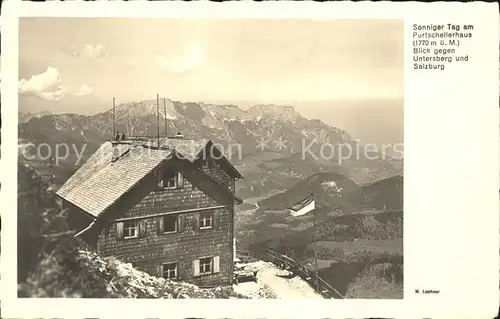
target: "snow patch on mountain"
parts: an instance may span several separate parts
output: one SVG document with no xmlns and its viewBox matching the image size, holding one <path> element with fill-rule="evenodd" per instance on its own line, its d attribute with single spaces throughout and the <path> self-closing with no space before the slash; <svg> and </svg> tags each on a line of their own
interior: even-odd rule
<svg viewBox="0 0 500 319">
<path fill-rule="evenodd" d="M 293 106 L 280 105 L 270 104 L 264 105 L 266 104 L 258 104 L 254 105 L 248 109 L 247 113 L 251 115 L 256 119 L 260 117 L 267 116 L 274 118 L 279 119 L 286 122 L 294 122 L 301 118 L 302 118 L 295 110 Z"/>
<path fill-rule="evenodd" d="M 236 120 L 250 119 L 250 116 L 245 111 L 241 110 L 238 106 L 234 105 L 221 105 L 207 104 L 200 102 L 199 105 L 203 109 L 213 117 L 218 119 L 227 121 Z"/>
<path fill-rule="evenodd" d="M 342 194 L 343 188 L 338 185 L 335 181 L 325 181 L 321 183 L 322 186 L 329 190 L 331 190 L 337 193 L 338 194 Z"/>
<path fill-rule="evenodd" d="M 116 115 L 117 119 L 124 117 L 125 118 L 132 118 L 152 115 L 156 116 L 158 110 L 161 118 L 165 118 L 165 107 L 166 109 L 166 118 L 172 120 L 178 119 L 181 115 L 176 110 L 173 102 L 169 99 L 165 99 L 161 98 L 157 106 L 157 100 L 147 100 L 136 102 L 124 103 L 116 106 Z"/>
</svg>

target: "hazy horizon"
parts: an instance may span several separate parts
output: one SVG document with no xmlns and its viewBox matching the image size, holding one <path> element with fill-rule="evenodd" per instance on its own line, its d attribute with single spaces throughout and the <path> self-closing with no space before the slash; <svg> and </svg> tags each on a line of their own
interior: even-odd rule
<svg viewBox="0 0 500 319">
<path fill-rule="evenodd" d="M 172 100 L 207 103 L 229 101 L 245 109 L 252 104 L 281 104 L 293 105 L 298 113 L 307 118 L 318 118 L 327 124 L 339 127 L 362 139 L 388 143 L 402 140 L 404 81 L 403 59 L 404 21 L 397 20 L 231 19 L 148 19 L 124 18 L 21 18 L 19 25 L 19 111 L 24 112 L 40 112 L 94 114 L 111 108 L 113 95 L 117 100 L 117 104 L 127 101 L 155 100 L 157 93 Z"/>
</svg>

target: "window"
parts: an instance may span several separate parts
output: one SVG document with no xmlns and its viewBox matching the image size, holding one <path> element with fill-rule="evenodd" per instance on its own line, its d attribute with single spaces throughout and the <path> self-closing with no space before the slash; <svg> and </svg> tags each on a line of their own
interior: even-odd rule
<svg viewBox="0 0 500 319">
<path fill-rule="evenodd" d="M 166 173 L 163 179 L 163 187 L 169 189 L 173 189 L 177 188 L 177 173 L 172 171 Z"/>
<path fill-rule="evenodd" d="M 164 233 L 168 233 L 177 232 L 178 226 L 178 216 L 176 215 L 167 215 L 163 217 L 163 221 L 164 225 L 163 224 L 164 229 Z"/>
<path fill-rule="evenodd" d="M 193 260 L 193 274 L 195 277 L 203 275 L 214 274 L 219 273 L 220 271 L 220 260 L 219 256 L 211 256 L 207 257 L 203 257 L 198 259 Z"/>
<path fill-rule="evenodd" d="M 185 215 L 181 214 L 166 214 L 168 215 L 163 215 L 156 218 L 157 234 L 159 236 L 166 234 L 170 234 L 174 233 L 183 232 L 185 224 Z"/>
<path fill-rule="evenodd" d="M 163 264 L 163 278 L 170 279 L 175 279 L 177 278 L 178 270 L 178 263 L 174 262 L 176 263 L 171 263 Z"/>
<path fill-rule="evenodd" d="M 178 172 L 172 171 L 168 171 L 163 174 L 163 175 L 160 182 L 159 183 L 159 188 L 168 189 L 174 189 L 183 188 L 184 186 L 184 179 L 182 174 Z"/>
<path fill-rule="evenodd" d="M 199 222 L 200 222 L 199 228 L 202 229 L 212 228 L 213 224 L 213 213 L 209 212 L 205 212 L 207 213 L 200 213 L 200 218 Z"/>
<path fill-rule="evenodd" d="M 212 265 L 213 258 L 211 257 L 207 257 L 209 258 L 203 258 L 199 260 L 199 275 L 212 273 L 212 269 L 213 263 Z"/>
<path fill-rule="evenodd" d="M 138 237 L 138 221 L 126 221 L 128 222 L 124 222 L 123 226 L 124 238 L 133 238 Z"/>
<path fill-rule="evenodd" d="M 116 222 L 116 239 L 119 240 L 137 238 L 144 238 L 146 235 L 146 219 L 137 219 L 133 220 L 120 221 L 118 219 Z"/>
</svg>

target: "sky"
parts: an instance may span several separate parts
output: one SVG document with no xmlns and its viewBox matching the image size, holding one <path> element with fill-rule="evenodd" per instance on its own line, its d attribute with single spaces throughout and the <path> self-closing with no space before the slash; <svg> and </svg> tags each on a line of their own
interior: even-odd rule
<svg viewBox="0 0 500 319">
<path fill-rule="evenodd" d="M 295 105 L 297 110 L 306 117 L 309 113 L 321 117 L 333 107 L 324 107 L 326 101 L 349 102 L 351 113 L 371 106 L 372 102 L 389 101 L 387 108 L 402 108 L 404 87 L 403 72 L 403 20 L 367 20 L 245 19 L 197 19 L 63 18 L 22 18 L 20 22 L 19 81 L 20 111 L 35 111 L 70 112 L 88 114 L 110 109 L 113 96 L 119 102 L 155 99 L 157 92 L 160 96 L 180 101 L 235 102 L 244 107 L 254 103 L 285 103 Z"/>
</svg>

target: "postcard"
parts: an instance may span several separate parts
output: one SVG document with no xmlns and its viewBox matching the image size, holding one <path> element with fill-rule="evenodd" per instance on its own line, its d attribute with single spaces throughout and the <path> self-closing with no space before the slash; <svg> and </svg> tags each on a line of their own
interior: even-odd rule
<svg viewBox="0 0 500 319">
<path fill-rule="evenodd" d="M 130 318 L 328 318 L 407 317 L 494 318 L 499 311 L 499 162 L 499 4 L 478 3 L 302 2 L 172 2 L 6 2 L 2 18 L 2 127 L 0 193 L 2 208 L 1 259 L 2 315 L 7 318 Z"/>
</svg>

